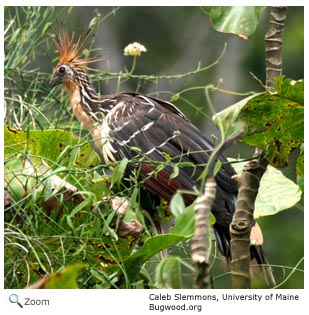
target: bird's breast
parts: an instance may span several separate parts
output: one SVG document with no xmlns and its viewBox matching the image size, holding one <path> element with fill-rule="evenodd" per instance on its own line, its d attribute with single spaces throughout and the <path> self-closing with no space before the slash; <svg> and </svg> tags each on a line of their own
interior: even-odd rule
<svg viewBox="0 0 309 315">
<path fill-rule="evenodd" d="M 72 107 L 73 113 L 79 122 L 81 123 L 82 127 L 90 131 L 92 131 L 96 126 L 96 121 L 93 116 L 89 113 L 86 112 L 84 107 L 82 106 L 80 92 L 76 89 L 75 91 L 70 94 L 71 105 Z"/>
</svg>

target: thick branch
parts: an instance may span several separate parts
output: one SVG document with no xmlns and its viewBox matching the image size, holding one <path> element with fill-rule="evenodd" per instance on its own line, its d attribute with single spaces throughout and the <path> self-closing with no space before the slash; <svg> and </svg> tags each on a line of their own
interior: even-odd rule
<svg viewBox="0 0 309 315">
<path fill-rule="evenodd" d="M 267 89 L 275 87 L 274 79 L 282 74 L 282 53 L 281 53 L 283 38 L 284 25 L 286 17 L 286 7 L 271 7 L 269 28 L 265 36 L 266 72 L 266 87 Z"/>
<path fill-rule="evenodd" d="M 232 222 L 230 226 L 232 259 L 231 263 L 232 269 L 232 282 L 233 288 L 250 288 L 250 235 L 253 218 L 255 201 L 257 196 L 260 183 L 260 181 L 267 167 L 268 163 L 267 158 L 263 157 L 261 159 L 257 158 L 248 162 L 244 167 L 242 174 L 236 177 L 239 186 L 239 190 L 236 209 Z"/>
</svg>

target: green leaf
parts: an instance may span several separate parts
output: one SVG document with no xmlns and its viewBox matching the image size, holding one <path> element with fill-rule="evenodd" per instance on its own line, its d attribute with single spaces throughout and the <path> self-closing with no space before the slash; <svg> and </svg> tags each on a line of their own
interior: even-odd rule
<svg viewBox="0 0 309 315">
<path fill-rule="evenodd" d="M 177 215 L 174 226 L 171 228 L 170 233 L 178 235 L 181 235 L 187 238 L 191 238 L 194 233 L 195 225 L 195 215 L 194 206 L 192 205 L 188 207 L 182 210 L 183 211 Z"/>
<path fill-rule="evenodd" d="M 170 179 L 172 179 L 176 178 L 179 174 L 179 167 L 178 166 L 174 166 L 173 169 L 173 171 L 170 176 Z"/>
<path fill-rule="evenodd" d="M 213 173 L 215 177 L 217 174 L 220 170 L 222 166 L 222 162 L 221 161 L 217 161 L 215 164 Z"/>
<path fill-rule="evenodd" d="M 91 198 L 86 198 L 88 199 L 84 200 L 75 207 L 74 208 L 70 214 L 69 215 L 70 218 L 74 217 L 77 214 L 84 209 L 85 209 L 85 207 L 92 203 L 92 202 Z"/>
<path fill-rule="evenodd" d="M 27 179 L 27 174 L 24 174 L 24 166 L 22 158 L 14 158 L 5 163 L 4 170 L 4 179 L 6 188 L 9 192 L 12 199 L 16 201 L 21 200 L 26 195 L 29 190 L 30 192 L 35 185 L 35 183 L 32 183 L 34 179 L 31 178 L 28 182 Z"/>
<path fill-rule="evenodd" d="M 290 208 L 294 206 L 301 198 L 302 192 L 299 186 L 289 179 L 283 175 L 281 171 L 269 165 L 266 171 L 261 180 L 258 195 L 256 200 L 255 205 L 254 217 L 257 218 L 270 215 L 273 215 L 279 212 Z M 232 165 L 238 173 L 241 173 L 245 162 L 239 162 Z"/>
<path fill-rule="evenodd" d="M 222 124 L 224 128 L 224 133 L 226 137 L 227 138 L 228 138 L 241 132 L 244 131 L 246 126 L 244 122 L 240 121 L 238 118 L 242 108 L 248 103 L 248 101 L 255 97 L 262 94 L 261 92 L 260 94 L 258 94 L 252 95 L 228 107 L 222 111 L 215 114 L 212 119 L 213 119 L 214 124 L 218 126 Z"/>
<path fill-rule="evenodd" d="M 23 131 L 15 129 L 12 129 L 5 125 L 4 128 L 4 150 L 5 158 L 9 158 L 16 155 L 19 152 L 25 152 L 44 158 L 47 162 L 48 160 L 57 161 L 61 157 L 61 162 L 68 165 L 73 162 L 77 166 L 83 168 L 91 168 L 100 164 L 100 159 L 89 143 L 84 142 L 75 136 L 72 132 L 60 130 L 37 130 Z"/>
<path fill-rule="evenodd" d="M 20 156 L 18 157 L 12 158 L 7 161 L 4 166 L 4 176 L 5 188 L 9 191 L 10 195 L 15 202 L 22 200 L 25 196 L 32 193 L 34 197 L 35 194 L 44 192 L 50 196 L 51 192 L 48 188 L 50 183 L 50 179 L 48 175 L 49 169 L 47 165 L 42 163 L 42 161 L 34 158 L 25 159 Z M 46 179 L 43 184 L 43 178 Z"/>
<path fill-rule="evenodd" d="M 276 95 L 271 95 L 266 93 L 249 100 L 247 104 L 243 108 L 238 118 L 241 121 L 245 123 L 248 133 L 256 131 L 257 132 L 242 139 L 247 144 L 258 147 L 268 153 L 268 160 L 273 166 L 280 167 L 284 167 L 288 164 L 291 152 L 300 146 L 304 141 L 304 105 L 289 100 Z"/>
<path fill-rule="evenodd" d="M 164 259 L 157 265 L 156 269 L 156 273 L 155 277 L 156 281 L 160 288 L 174 289 L 178 289 L 182 288 L 181 273 L 181 263 L 179 257 L 169 256 Z"/>
<path fill-rule="evenodd" d="M 172 246 L 173 246 L 186 239 L 186 238 L 180 235 L 168 234 L 166 235 L 160 235 L 152 237 L 146 240 L 144 244 L 141 249 L 140 249 L 128 258 L 124 263 L 124 267 L 127 274 L 131 283 L 135 278 L 139 272 L 142 265 L 146 262 L 152 257 L 157 254 L 161 251 Z"/>
<path fill-rule="evenodd" d="M 300 80 L 296 81 L 288 78 L 285 78 L 284 76 L 280 76 L 276 78 L 275 83 L 275 90 L 278 95 L 303 105 L 304 103 L 304 80 Z"/>
<path fill-rule="evenodd" d="M 170 203 L 170 207 L 172 214 L 177 218 L 182 212 L 183 214 L 183 212 L 185 208 L 185 204 L 182 195 L 178 190 L 173 196 Z"/>
<path fill-rule="evenodd" d="M 44 287 L 46 289 L 74 289 L 78 288 L 77 279 L 80 271 L 88 266 L 87 264 L 81 264 L 79 263 L 74 265 L 66 267 L 61 271 L 60 271 L 53 275 L 51 275 L 49 279 L 45 282 Z"/>
<path fill-rule="evenodd" d="M 242 38 L 247 39 L 255 32 L 259 19 L 260 15 L 265 7 L 259 6 L 210 6 L 204 6 L 200 8 L 210 16 L 211 23 L 214 28 L 218 31 L 228 33 L 236 34 Z"/>
<path fill-rule="evenodd" d="M 128 159 L 126 158 L 124 158 L 121 162 L 116 164 L 116 166 L 115 166 L 111 177 L 111 181 L 113 185 L 119 186 L 121 182 L 125 172 L 127 164 L 128 164 Z"/>
<path fill-rule="evenodd" d="M 249 145 L 257 147 L 261 149 L 267 153 L 269 161 L 273 166 L 280 167 L 284 167 L 288 164 L 291 152 L 295 149 L 300 147 L 304 140 L 304 108 L 303 103 L 299 103 L 303 98 L 303 81 L 297 81 L 298 83 L 292 84 L 290 79 L 277 81 L 277 89 L 280 94 L 261 93 L 249 97 L 219 113 L 214 116 L 214 122 L 223 124 L 227 137 L 243 131 L 244 135 L 241 141 Z M 302 168 L 298 168 L 299 176 L 303 176 Z"/>
</svg>

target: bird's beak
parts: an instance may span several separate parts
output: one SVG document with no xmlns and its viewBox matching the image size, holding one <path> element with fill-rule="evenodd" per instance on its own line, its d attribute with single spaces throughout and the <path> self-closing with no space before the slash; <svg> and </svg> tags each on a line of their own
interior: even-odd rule
<svg viewBox="0 0 309 315">
<path fill-rule="evenodd" d="M 52 87 L 53 87 L 61 83 L 62 81 L 62 77 L 58 76 L 60 75 L 54 74 L 53 75 L 50 80 L 49 82 L 49 86 Z"/>
</svg>

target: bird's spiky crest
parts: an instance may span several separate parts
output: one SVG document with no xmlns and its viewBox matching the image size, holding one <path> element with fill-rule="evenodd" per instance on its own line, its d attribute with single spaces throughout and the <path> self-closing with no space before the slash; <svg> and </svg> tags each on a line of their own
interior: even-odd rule
<svg viewBox="0 0 309 315">
<path fill-rule="evenodd" d="M 83 31 L 75 43 L 75 31 L 72 34 L 70 38 L 67 28 L 63 25 L 58 36 L 54 41 L 59 54 L 59 64 L 70 64 L 74 66 L 82 66 L 87 69 L 91 69 L 85 65 L 104 59 L 101 57 L 94 57 L 85 59 L 81 57 L 82 53 L 82 49 L 86 48 L 93 37 L 90 29 Z"/>
</svg>

